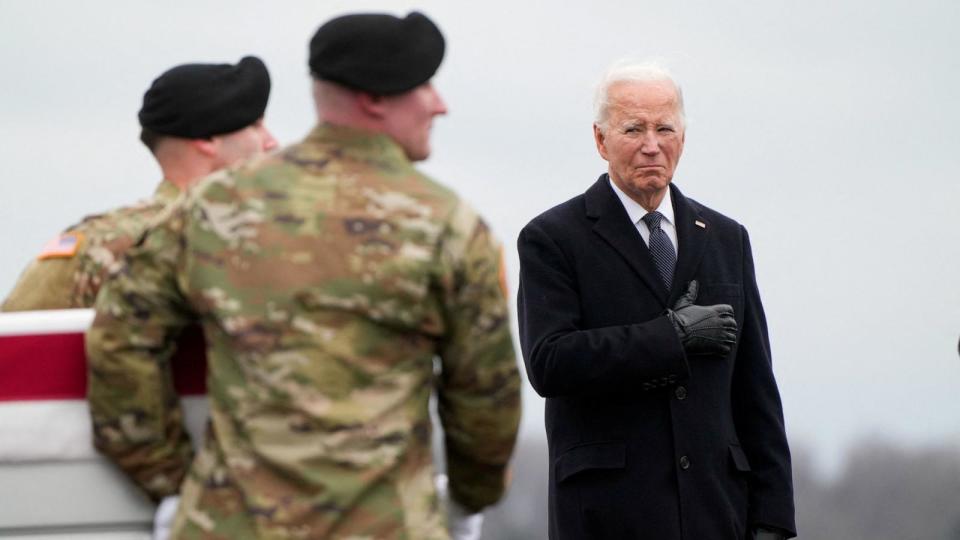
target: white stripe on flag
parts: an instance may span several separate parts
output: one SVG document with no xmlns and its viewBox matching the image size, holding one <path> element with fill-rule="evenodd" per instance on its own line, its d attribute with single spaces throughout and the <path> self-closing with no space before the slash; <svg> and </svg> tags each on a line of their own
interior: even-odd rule
<svg viewBox="0 0 960 540">
<path fill-rule="evenodd" d="M 0 336 L 17 335 L 38 335 L 42 334 L 81 333 L 85 332 L 91 325 L 95 314 L 94 309 L 70 309 L 66 310 L 52 310 L 0 313 Z"/>
<path fill-rule="evenodd" d="M 86 400 L 0 402 L 0 462 L 70 461 L 88 459 L 98 455 L 92 444 L 92 431 L 88 406 Z M 187 427 L 195 447 L 200 443 L 208 415 L 207 397 L 192 396 L 180 399 L 184 408 Z"/>
</svg>

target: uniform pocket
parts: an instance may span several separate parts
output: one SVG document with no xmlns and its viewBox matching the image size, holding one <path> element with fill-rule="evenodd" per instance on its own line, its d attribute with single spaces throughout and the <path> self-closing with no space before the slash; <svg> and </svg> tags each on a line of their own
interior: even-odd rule
<svg viewBox="0 0 960 540">
<path fill-rule="evenodd" d="M 558 483 L 562 483 L 574 476 L 592 470 L 601 470 L 624 469 L 626 462 L 626 455 L 625 443 L 619 442 L 599 442 L 595 443 L 589 443 L 574 447 L 564 452 L 555 462 L 555 475 Z"/>
</svg>

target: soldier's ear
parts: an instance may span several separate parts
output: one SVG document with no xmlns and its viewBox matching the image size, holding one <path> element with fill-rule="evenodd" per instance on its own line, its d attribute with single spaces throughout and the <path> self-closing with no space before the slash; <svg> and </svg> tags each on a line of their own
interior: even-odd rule
<svg viewBox="0 0 960 540">
<path fill-rule="evenodd" d="M 207 157 L 216 157 L 218 154 L 219 144 L 216 138 L 211 138 L 209 139 L 190 139 L 190 145 L 198 152 Z"/>
<path fill-rule="evenodd" d="M 359 92 L 357 95 L 357 102 L 361 111 L 370 116 L 377 118 L 383 118 L 386 114 L 387 105 L 384 96 L 373 94 L 366 92 Z"/>
</svg>

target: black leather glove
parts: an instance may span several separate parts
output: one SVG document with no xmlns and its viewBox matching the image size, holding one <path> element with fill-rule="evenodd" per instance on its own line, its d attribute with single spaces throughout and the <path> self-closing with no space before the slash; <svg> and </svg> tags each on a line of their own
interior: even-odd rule
<svg viewBox="0 0 960 540">
<path fill-rule="evenodd" d="M 726 355 L 731 349 L 736 340 L 737 327 L 732 306 L 725 304 L 702 306 L 694 304 L 698 293 L 698 282 L 694 280 L 689 283 L 687 292 L 681 297 L 671 310 L 668 309 L 666 314 L 673 325 L 687 354 L 713 354 Z"/>
</svg>

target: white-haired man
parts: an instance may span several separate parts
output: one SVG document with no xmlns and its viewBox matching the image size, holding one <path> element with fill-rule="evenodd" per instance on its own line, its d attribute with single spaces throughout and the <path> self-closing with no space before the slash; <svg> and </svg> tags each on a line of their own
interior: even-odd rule
<svg viewBox="0 0 960 540">
<path fill-rule="evenodd" d="M 609 71 L 597 92 L 594 132 L 597 148 L 609 169 L 585 193 L 543 213 L 525 226 L 518 240 L 522 276 L 518 304 L 522 351 L 532 386 L 547 399 L 546 420 L 550 458 L 550 539 L 654 538 L 658 540 L 784 538 L 795 536 L 791 467 L 778 389 L 772 372 L 767 331 L 746 230 L 736 222 L 684 196 L 671 182 L 685 143 L 682 92 L 668 72 L 652 64 L 620 64 Z"/>
</svg>

